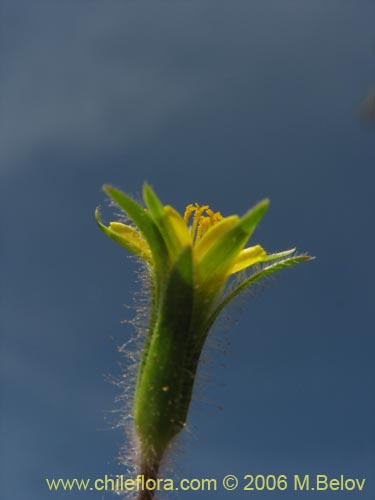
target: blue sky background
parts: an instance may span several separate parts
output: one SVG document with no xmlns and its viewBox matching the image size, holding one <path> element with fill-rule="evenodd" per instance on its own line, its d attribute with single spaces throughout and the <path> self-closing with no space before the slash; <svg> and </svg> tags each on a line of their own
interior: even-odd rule
<svg viewBox="0 0 375 500">
<path fill-rule="evenodd" d="M 124 441 L 121 429 L 112 429 L 118 420 L 114 400 L 120 391 L 105 379 L 121 376 L 119 346 L 134 334 L 130 326 L 119 322 L 133 317 L 127 308 L 137 287 L 135 266 L 122 249 L 104 237 L 95 226 L 93 211 L 99 203 L 108 221 L 110 215 L 100 185 L 110 182 L 138 198 L 144 180 L 150 181 L 164 202 L 180 208 L 193 201 L 207 203 L 224 214 L 242 213 L 262 197 L 271 197 L 271 207 L 253 239 L 273 251 L 295 246 L 318 257 L 314 262 L 285 272 L 231 313 L 209 340 L 187 428 L 169 462 L 172 477 L 220 477 L 226 474 L 322 474 L 368 478 L 364 493 L 336 493 L 336 498 L 375 498 L 374 379 L 374 268 L 371 261 L 374 244 L 374 129 L 359 122 L 359 107 L 375 80 L 375 2 L 342 0 L 160 1 L 1 1 L 1 49 L 0 84 L 1 272 L 1 493 L 5 500 L 84 498 L 84 493 L 48 492 L 44 477 L 93 477 L 124 472 L 115 459 Z M 291 490 L 284 493 L 258 493 L 257 498 L 302 498 Z M 244 491 L 210 494 L 219 498 L 248 498 Z M 181 493 L 180 498 L 202 498 L 203 493 Z M 111 498 L 111 494 L 85 493 L 91 498 Z M 329 498 L 329 494 L 311 492 L 308 498 Z"/>
</svg>

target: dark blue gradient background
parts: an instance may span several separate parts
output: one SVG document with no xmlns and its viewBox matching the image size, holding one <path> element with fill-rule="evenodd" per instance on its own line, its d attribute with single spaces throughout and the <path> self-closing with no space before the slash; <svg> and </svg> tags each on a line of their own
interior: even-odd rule
<svg viewBox="0 0 375 500">
<path fill-rule="evenodd" d="M 373 128 L 363 126 L 359 118 L 360 105 L 375 80 L 375 2 L 368 0 L 321 0 L 175 1 L 1 0 L 0 132 L 1 220 L 1 496 L 6 500 L 85 498 L 112 498 L 111 494 L 48 492 L 44 477 L 93 477 L 124 472 L 115 459 L 124 440 L 121 429 L 112 429 L 118 420 L 113 399 L 120 393 L 105 377 L 120 377 L 118 346 L 134 335 L 131 326 L 120 322 L 133 317 L 127 308 L 137 287 L 134 264 L 122 249 L 104 237 L 95 225 L 93 211 L 101 203 L 107 221 L 110 213 L 100 186 L 109 182 L 138 197 L 144 180 L 149 180 L 163 200 L 181 210 L 190 202 L 208 203 L 225 214 L 242 213 L 262 197 L 271 197 L 271 208 L 253 238 L 272 252 L 294 246 L 319 257 L 313 262 L 284 272 L 233 311 L 223 328 L 216 328 L 208 344 L 186 430 L 169 462 L 172 477 L 219 477 L 228 473 L 323 474 L 368 478 L 364 493 L 310 493 L 308 498 L 373 499 L 375 494 L 374 391 L 374 173 L 375 145 Z M 304 498 L 307 494 L 251 492 L 211 492 L 210 498 Z M 203 498 L 207 493 L 180 493 L 180 499 Z"/>
</svg>

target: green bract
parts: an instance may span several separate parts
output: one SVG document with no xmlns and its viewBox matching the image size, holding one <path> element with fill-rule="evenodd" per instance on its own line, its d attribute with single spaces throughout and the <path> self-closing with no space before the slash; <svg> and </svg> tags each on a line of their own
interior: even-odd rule
<svg viewBox="0 0 375 500">
<path fill-rule="evenodd" d="M 106 227 L 100 220 L 97 209 L 96 220 L 105 234 L 144 261 L 151 278 L 151 303 L 150 320 L 138 375 L 133 404 L 133 413 L 136 435 L 139 443 L 141 472 L 149 477 L 155 477 L 164 454 L 173 439 L 185 425 L 193 388 L 198 363 L 207 334 L 223 307 L 248 286 L 278 270 L 310 259 L 310 256 L 295 256 L 295 249 L 269 255 L 260 245 L 245 248 L 247 242 L 268 208 L 268 200 L 263 200 L 242 217 L 234 216 L 224 217 L 219 213 L 212 212 L 208 206 L 189 205 L 183 217 L 171 206 L 164 206 L 149 186 L 144 185 L 143 196 L 146 208 L 142 207 L 122 192 L 110 186 L 104 186 L 105 192 L 125 213 L 134 225 L 126 225 L 119 222 L 112 222 Z M 250 274 L 242 273 L 235 287 L 226 293 L 226 286 L 231 276 L 257 264 L 256 272 Z"/>
</svg>

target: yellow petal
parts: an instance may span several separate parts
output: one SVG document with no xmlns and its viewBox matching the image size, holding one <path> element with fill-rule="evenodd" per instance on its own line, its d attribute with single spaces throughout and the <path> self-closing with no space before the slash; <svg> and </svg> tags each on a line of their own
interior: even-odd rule
<svg viewBox="0 0 375 500">
<path fill-rule="evenodd" d="M 257 263 L 261 262 L 266 259 L 266 251 L 259 245 L 247 248 L 241 251 L 229 273 L 229 274 L 233 274 L 243 270 Z"/>
<path fill-rule="evenodd" d="M 124 246 L 128 247 L 131 250 L 147 260 L 151 260 L 151 252 L 147 242 L 143 239 L 138 230 L 130 226 L 117 222 L 110 222 L 108 229 L 122 240 L 123 240 Z"/>
<path fill-rule="evenodd" d="M 226 217 L 214 225 L 209 229 L 205 233 L 195 246 L 195 253 L 198 258 L 201 258 L 215 241 L 228 231 L 239 221 L 239 217 L 235 215 L 233 216 Z"/>
<path fill-rule="evenodd" d="M 166 217 L 166 221 L 165 228 L 168 232 L 168 236 L 172 243 L 174 248 L 177 249 L 192 245 L 192 241 L 191 236 L 182 216 L 171 206 L 165 206 L 164 208 Z"/>
</svg>

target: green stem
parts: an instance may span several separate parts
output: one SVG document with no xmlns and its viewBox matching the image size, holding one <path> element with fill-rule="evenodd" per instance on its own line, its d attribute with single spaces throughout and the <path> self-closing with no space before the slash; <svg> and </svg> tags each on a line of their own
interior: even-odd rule
<svg viewBox="0 0 375 500">
<path fill-rule="evenodd" d="M 155 299 L 154 304 L 159 305 L 156 317 L 152 316 L 152 323 L 148 336 L 146 348 L 143 355 L 134 398 L 134 419 L 136 431 L 139 441 L 142 466 L 157 470 L 169 444 L 185 425 L 185 409 L 186 405 L 184 391 L 187 351 L 190 345 L 189 333 L 193 308 L 193 293 L 191 249 L 187 249 L 176 262 L 170 273 L 167 286 L 160 300 Z"/>
<path fill-rule="evenodd" d="M 140 473 L 144 479 L 145 489 L 140 490 L 138 493 L 137 500 L 153 500 L 155 497 L 156 489 L 147 489 L 147 480 L 151 479 L 157 481 L 158 472 L 159 466 L 157 465 L 152 466 L 144 464 L 140 468 Z"/>
</svg>

